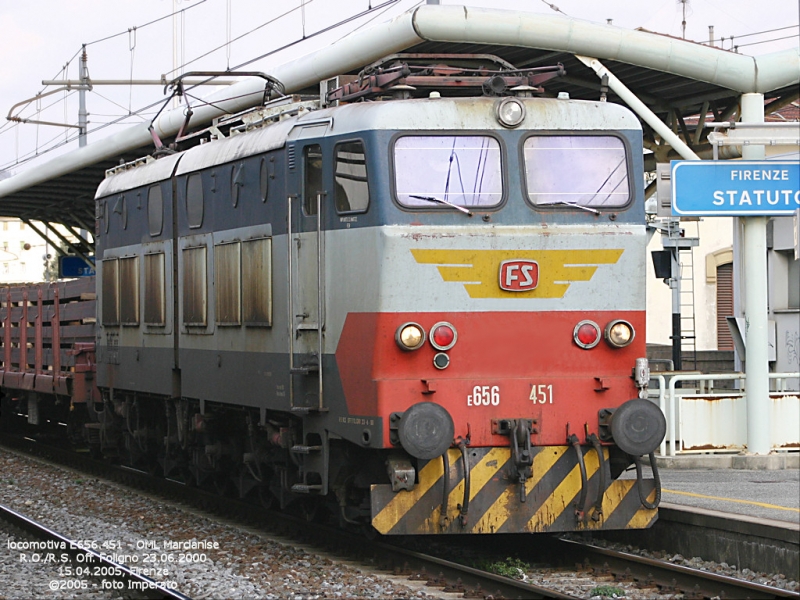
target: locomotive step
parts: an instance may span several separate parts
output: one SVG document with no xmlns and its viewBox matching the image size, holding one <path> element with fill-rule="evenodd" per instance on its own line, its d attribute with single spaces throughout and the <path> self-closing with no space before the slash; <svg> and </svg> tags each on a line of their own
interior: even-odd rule
<svg viewBox="0 0 800 600">
<path fill-rule="evenodd" d="M 323 485 L 315 484 L 294 484 L 290 490 L 294 493 L 300 493 L 309 494 L 315 492 L 321 491 Z"/>
<path fill-rule="evenodd" d="M 309 364 L 301 367 L 297 367 L 290 369 L 290 374 L 297 375 L 307 375 L 319 372 L 319 365 L 313 364 Z"/>
<path fill-rule="evenodd" d="M 297 454 L 305 454 L 307 455 L 313 453 L 320 452 L 323 447 L 318 445 L 314 446 L 296 445 L 291 448 L 291 452 Z"/>
</svg>

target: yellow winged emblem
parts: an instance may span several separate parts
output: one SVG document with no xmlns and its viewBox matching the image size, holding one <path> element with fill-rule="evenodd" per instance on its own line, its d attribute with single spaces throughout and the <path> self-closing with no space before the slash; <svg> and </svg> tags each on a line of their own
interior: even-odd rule
<svg viewBox="0 0 800 600">
<path fill-rule="evenodd" d="M 419 264 L 435 264 L 444 282 L 461 282 L 471 298 L 562 298 L 573 281 L 590 281 L 600 264 L 615 264 L 623 253 L 623 249 L 553 250 L 483 250 L 411 249 L 412 255 Z M 539 283 L 535 289 L 524 292 L 509 292 L 501 289 L 498 282 L 500 264 L 505 260 L 535 260 L 539 265 Z"/>
</svg>

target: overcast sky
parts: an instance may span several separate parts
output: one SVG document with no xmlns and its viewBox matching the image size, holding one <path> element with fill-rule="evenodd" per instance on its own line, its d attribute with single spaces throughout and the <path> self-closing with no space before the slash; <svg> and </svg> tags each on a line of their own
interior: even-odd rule
<svg viewBox="0 0 800 600">
<path fill-rule="evenodd" d="M 191 70 L 223 70 L 237 66 L 340 21 L 382 4 L 381 0 L 306 0 L 303 11 L 298 0 L 280 2 L 261 0 L 35 0 L 26 3 L 2 0 L 0 7 L 0 57 L 0 170 L 17 171 L 31 166 L 16 163 L 75 134 L 75 129 L 29 124 L 11 126 L 5 118 L 12 106 L 43 91 L 42 80 L 63 78 L 66 64 L 68 78 L 78 78 L 78 59 L 82 43 L 87 45 L 89 71 L 92 79 L 156 79 L 173 74 L 174 55 Z M 798 46 L 798 0 L 688 0 L 685 6 L 680 0 L 475 0 L 465 4 L 555 14 L 553 6 L 568 16 L 604 23 L 611 18 L 615 27 L 642 28 L 681 37 L 684 7 L 686 14 L 686 38 L 707 42 L 711 24 L 717 39 L 725 37 L 724 48 L 739 44 L 741 53 L 756 55 Z M 162 86 L 96 87 L 87 97 L 90 125 L 89 142 L 119 130 L 126 125 L 109 126 L 94 133 L 90 130 L 164 99 Z M 310 52 L 360 26 L 390 18 L 418 4 L 419 0 L 400 0 L 328 33 L 308 39 L 284 52 L 243 68 L 268 71 L 270 62 L 279 63 Z M 21 116 L 56 122 L 77 123 L 77 94 L 60 92 L 38 101 L 44 111 L 36 118 L 33 104 Z M 131 117 L 127 125 L 151 117 L 156 107 L 141 117 Z M 173 30 L 175 25 L 184 32 L 174 42 Z M 176 20 L 168 16 L 176 10 L 185 10 Z M 441 4 L 464 4 L 451 0 L 441 0 Z M 749 34 L 778 29 L 757 37 Z M 786 37 L 770 43 L 752 43 Z M 77 147 L 73 141 L 66 148 Z"/>
</svg>

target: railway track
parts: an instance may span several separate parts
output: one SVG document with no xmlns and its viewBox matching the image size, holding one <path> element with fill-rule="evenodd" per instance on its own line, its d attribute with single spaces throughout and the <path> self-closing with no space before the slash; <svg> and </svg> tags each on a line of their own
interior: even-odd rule
<svg viewBox="0 0 800 600">
<path fill-rule="evenodd" d="M 423 582 L 434 593 L 451 593 L 466 598 L 547 598 L 566 599 L 574 597 L 547 588 L 508 578 L 445 559 L 386 543 L 368 540 L 363 536 L 307 521 L 306 519 L 268 510 L 261 506 L 243 502 L 189 487 L 168 479 L 157 479 L 143 472 L 127 468 L 116 467 L 90 459 L 84 455 L 65 453 L 62 449 L 35 442 L 28 438 L 4 435 L 0 439 L 0 443 L 6 447 L 47 461 L 102 477 L 208 512 L 225 517 L 245 526 L 275 534 L 289 544 L 301 544 L 314 550 L 324 549 L 328 553 L 371 567 L 398 580 Z"/>
<path fill-rule="evenodd" d="M 59 576 L 48 581 L 48 589 L 54 592 L 62 592 L 70 595 L 83 590 L 102 591 L 125 598 L 146 598 L 176 600 L 191 600 L 186 596 L 171 589 L 169 583 L 158 582 L 137 572 L 132 568 L 117 560 L 116 548 L 103 548 L 91 540 L 74 540 L 60 534 L 28 517 L 0 504 L 0 522 L 17 538 L 14 542 L 8 541 L 8 549 L 17 552 L 17 561 L 52 566 Z"/>
<path fill-rule="evenodd" d="M 671 563 L 667 561 L 652 559 L 620 551 L 569 540 L 561 539 L 559 543 L 561 552 L 586 572 L 612 575 L 617 582 L 630 581 L 656 588 L 662 593 L 681 593 L 687 598 L 800 598 L 800 594 L 790 591 Z"/>
<path fill-rule="evenodd" d="M 686 598 L 719 597 L 770 598 L 774 597 L 799 598 L 797 593 L 622 552 L 578 542 L 547 537 L 537 537 L 535 556 L 531 551 L 531 537 L 514 536 L 502 540 L 498 537 L 444 542 L 440 539 L 433 542 L 436 556 L 432 556 L 423 539 L 413 537 L 408 547 L 399 546 L 395 541 L 368 541 L 365 537 L 265 509 L 259 506 L 220 496 L 163 479 L 155 479 L 146 473 L 112 466 L 73 454 L 68 455 L 47 445 L 13 438 L 13 447 L 27 453 L 33 452 L 44 459 L 99 476 L 230 519 L 236 523 L 276 535 L 288 545 L 304 545 L 310 552 L 323 551 L 392 576 L 395 581 L 425 582 L 427 593 L 470 598 L 575 598 L 577 594 L 564 592 L 576 578 L 589 581 L 588 587 L 616 586 L 637 588 L 666 596 L 682 593 Z M 542 558 L 561 567 L 534 567 L 527 573 L 520 573 L 522 581 L 474 568 L 475 561 L 459 555 L 459 549 L 476 544 L 472 556 L 507 555 L 530 556 L 532 564 L 542 563 Z M 6 438 L 2 440 L 7 446 L 12 441 Z"/>
</svg>

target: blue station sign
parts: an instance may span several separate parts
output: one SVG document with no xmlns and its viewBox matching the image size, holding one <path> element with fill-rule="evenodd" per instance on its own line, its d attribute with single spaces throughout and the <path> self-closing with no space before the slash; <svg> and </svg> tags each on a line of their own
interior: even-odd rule
<svg viewBox="0 0 800 600">
<path fill-rule="evenodd" d="M 791 216 L 800 206 L 800 161 L 671 161 L 672 214 L 678 216 Z"/>
<path fill-rule="evenodd" d="M 63 255 L 58 258 L 59 274 L 59 278 L 68 278 L 87 277 L 95 275 L 95 269 L 91 267 L 80 257 L 72 255 Z M 91 260 L 94 264 L 94 257 L 90 257 Z"/>
</svg>

